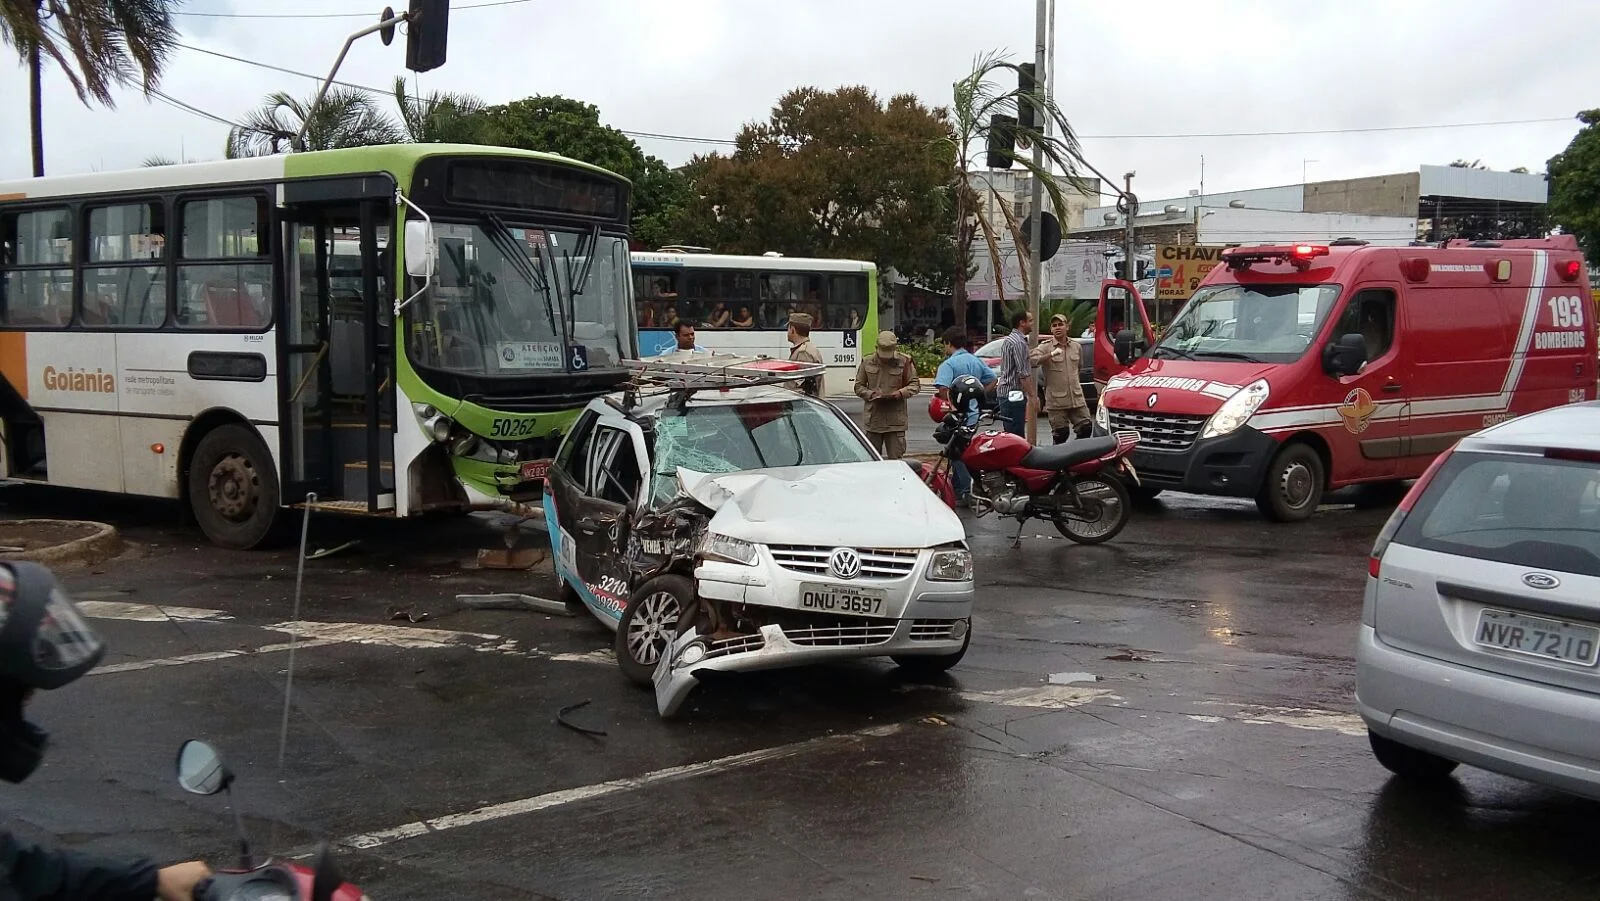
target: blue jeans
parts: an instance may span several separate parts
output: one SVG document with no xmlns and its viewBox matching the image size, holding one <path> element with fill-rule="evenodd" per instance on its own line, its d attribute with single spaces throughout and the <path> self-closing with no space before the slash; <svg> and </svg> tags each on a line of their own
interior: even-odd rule
<svg viewBox="0 0 1600 901">
<path fill-rule="evenodd" d="M 970 472 L 964 464 L 958 460 L 952 460 L 950 470 L 953 490 L 958 500 L 969 496 L 972 488 L 972 478 Z"/>
<path fill-rule="evenodd" d="M 1013 402 L 1003 399 L 1000 403 L 1000 415 L 1005 419 L 1004 430 L 1013 434 L 1025 437 L 1028 411 L 1026 400 L 1019 402 Z"/>
</svg>

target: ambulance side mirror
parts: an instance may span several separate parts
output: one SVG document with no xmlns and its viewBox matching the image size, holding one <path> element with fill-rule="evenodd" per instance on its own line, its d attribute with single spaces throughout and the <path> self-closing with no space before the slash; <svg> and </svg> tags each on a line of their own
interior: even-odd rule
<svg viewBox="0 0 1600 901">
<path fill-rule="evenodd" d="M 1341 336 L 1338 340 L 1325 348 L 1323 363 L 1325 371 L 1336 377 L 1352 375 L 1358 372 L 1367 361 L 1366 343 L 1362 335 L 1355 333 L 1350 333 Z"/>
<path fill-rule="evenodd" d="M 1116 333 L 1114 345 L 1116 358 L 1121 365 L 1126 366 L 1131 364 L 1142 348 L 1136 345 L 1135 333 L 1130 329 L 1124 329 Z"/>
</svg>

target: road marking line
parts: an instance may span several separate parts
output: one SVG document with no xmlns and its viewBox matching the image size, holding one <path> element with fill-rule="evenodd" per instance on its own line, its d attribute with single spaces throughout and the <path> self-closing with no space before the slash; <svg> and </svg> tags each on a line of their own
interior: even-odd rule
<svg viewBox="0 0 1600 901">
<path fill-rule="evenodd" d="M 279 643 L 251 649 L 242 649 L 197 653 L 166 658 L 129 662 L 98 667 L 90 671 L 88 675 L 102 675 L 147 670 L 152 668 L 178 666 L 241 657 L 247 657 L 290 650 L 290 643 Z M 339 643 L 327 640 L 307 640 L 297 642 L 295 646 L 301 649 Z"/>
<path fill-rule="evenodd" d="M 1185 716 L 1200 722 L 1213 723 L 1225 720 L 1256 725 L 1280 725 L 1310 731 L 1334 732 L 1344 735 L 1359 737 L 1366 735 L 1367 729 L 1364 721 L 1356 714 L 1306 708 L 1240 704 L 1228 702 L 1209 701 L 1201 703 L 1218 706 L 1228 706 L 1237 708 L 1237 713 L 1220 717 L 1192 714 Z"/>
<path fill-rule="evenodd" d="M 635 791 L 655 784 L 720 773 L 765 762 L 792 757 L 825 747 L 836 746 L 868 738 L 889 736 L 905 730 L 903 723 L 860 730 L 846 734 L 825 736 L 785 745 L 738 754 L 703 762 L 666 768 L 641 775 L 551 792 L 523 799 L 486 806 L 470 811 L 402 824 L 391 828 L 348 836 L 335 844 L 352 849 L 365 850 L 429 834 L 544 810 L 615 794 Z"/>
<path fill-rule="evenodd" d="M 225 611 L 177 606 L 141 604 L 113 601 L 87 600 L 76 602 L 80 611 L 91 618 L 124 620 L 143 622 L 193 621 L 229 621 L 235 618 Z"/>
</svg>

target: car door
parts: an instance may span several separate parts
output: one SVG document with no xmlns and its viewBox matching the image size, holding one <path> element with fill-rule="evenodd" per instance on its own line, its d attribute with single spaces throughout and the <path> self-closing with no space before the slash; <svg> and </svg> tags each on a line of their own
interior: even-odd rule
<svg viewBox="0 0 1600 901">
<path fill-rule="evenodd" d="M 1361 370 L 1352 375 L 1336 376 L 1323 372 L 1320 377 L 1336 383 L 1320 388 L 1328 392 L 1327 401 L 1336 405 L 1338 427 L 1325 431 L 1332 451 L 1331 480 L 1337 482 L 1395 477 L 1407 448 L 1405 441 L 1408 407 L 1405 336 L 1401 334 L 1397 286 L 1364 286 L 1351 297 L 1328 335 L 1331 343 L 1350 333 L 1364 337 L 1369 357 Z"/>
<path fill-rule="evenodd" d="M 581 415 L 559 448 L 554 462 L 547 472 L 544 511 L 557 577 L 572 588 L 591 607 L 595 606 L 588 590 L 580 562 L 586 555 L 578 536 L 582 534 L 577 527 L 590 481 L 590 464 L 599 415 L 592 408 Z"/>
<path fill-rule="evenodd" d="M 618 622 L 627 606 L 631 587 L 626 554 L 632 513 L 640 502 L 644 474 L 648 469 L 642 430 L 628 419 L 602 417 L 597 423 L 588 447 L 589 457 L 584 468 L 589 476 L 583 492 L 577 498 L 572 530 L 577 548 L 576 568 L 581 577 L 584 600 L 598 612 Z"/>
</svg>

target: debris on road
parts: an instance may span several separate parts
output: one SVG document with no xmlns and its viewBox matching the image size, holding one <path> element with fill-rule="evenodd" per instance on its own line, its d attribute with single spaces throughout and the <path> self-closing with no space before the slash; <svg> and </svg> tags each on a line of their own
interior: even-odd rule
<svg viewBox="0 0 1600 901">
<path fill-rule="evenodd" d="M 592 702 L 588 698 L 580 702 L 563 707 L 559 710 L 556 718 L 559 725 L 584 734 L 602 736 L 607 736 L 606 730 L 582 725 L 571 721 L 567 718 L 568 714 L 587 706 Z"/>
<path fill-rule="evenodd" d="M 473 609 L 518 609 L 570 617 L 574 615 L 562 602 L 519 593 L 499 593 L 495 594 L 459 594 L 454 598 L 461 607 Z"/>
</svg>

